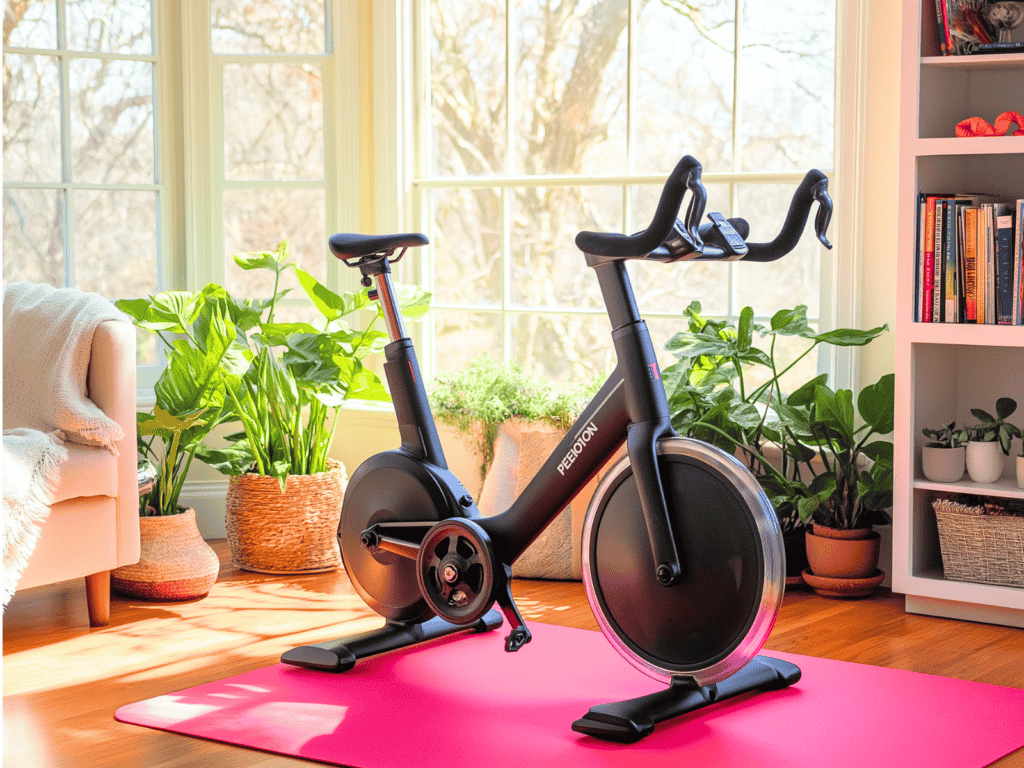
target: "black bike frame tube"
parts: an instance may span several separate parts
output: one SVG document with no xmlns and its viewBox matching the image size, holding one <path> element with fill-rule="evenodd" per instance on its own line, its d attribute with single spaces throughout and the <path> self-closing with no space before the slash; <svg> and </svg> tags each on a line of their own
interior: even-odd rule
<svg viewBox="0 0 1024 768">
<path fill-rule="evenodd" d="M 401 448 L 413 456 L 443 469 L 447 466 L 427 397 L 412 341 L 408 338 L 401 338 L 388 344 L 385 348 L 384 370 L 392 395 L 401 438 Z"/>
<path fill-rule="evenodd" d="M 557 515 L 581 490 L 623 443 L 630 422 L 626 402 L 626 384 L 623 374 L 617 368 L 521 494 L 507 511 L 493 517 L 474 520 L 489 536 L 497 559 L 504 563 L 513 563 Z"/>
</svg>

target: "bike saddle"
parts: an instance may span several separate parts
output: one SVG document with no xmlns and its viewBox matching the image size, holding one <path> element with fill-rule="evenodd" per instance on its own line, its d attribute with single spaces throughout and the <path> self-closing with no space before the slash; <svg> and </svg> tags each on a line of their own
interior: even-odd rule
<svg viewBox="0 0 1024 768">
<path fill-rule="evenodd" d="M 357 259 L 369 256 L 389 253 L 399 248 L 418 247 L 429 243 L 428 238 L 422 234 L 414 233 L 383 235 L 368 235 L 344 233 L 340 233 L 330 236 L 329 245 L 333 254 L 342 260 Z"/>
</svg>

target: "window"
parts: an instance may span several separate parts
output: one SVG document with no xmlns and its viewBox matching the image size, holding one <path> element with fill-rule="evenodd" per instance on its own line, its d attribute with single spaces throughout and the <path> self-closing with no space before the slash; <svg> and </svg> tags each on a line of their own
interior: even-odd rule
<svg viewBox="0 0 1024 768">
<path fill-rule="evenodd" d="M 162 286 L 160 210 L 166 190 L 157 152 L 159 54 L 153 9 L 149 0 L 8 0 L 4 20 L 4 135 L 3 282 L 25 279 L 93 291 L 115 298 L 150 293 Z"/>
<path fill-rule="evenodd" d="M 665 177 L 683 153 L 701 160 L 711 209 L 749 218 L 754 242 L 773 238 L 781 226 L 794 188 L 808 168 L 833 169 L 836 5 L 724 0 L 432 0 L 420 6 L 418 93 L 423 94 L 413 201 L 431 241 L 423 269 L 435 297 L 428 342 L 445 355 L 444 366 L 460 365 L 482 350 L 515 360 L 555 378 L 576 379 L 607 372 L 615 361 L 597 283 L 572 241 L 579 229 L 632 232 L 648 225 Z M 804 302 L 815 322 L 821 310 L 821 251 L 813 237 L 805 237 L 796 252 L 775 265 L 695 263 L 670 265 L 630 263 L 633 284 L 658 349 L 682 326 L 681 311 L 696 298 L 708 314 L 733 317 L 748 303 L 761 316 Z"/>
</svg>

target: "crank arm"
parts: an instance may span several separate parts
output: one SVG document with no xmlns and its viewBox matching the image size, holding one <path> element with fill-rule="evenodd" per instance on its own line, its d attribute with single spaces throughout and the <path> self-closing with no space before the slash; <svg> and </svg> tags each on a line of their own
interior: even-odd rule
<svg viewBox="0 0 1024 768">
<path fill-rule="evenodd" d="M 496 601 L 513 631 L 506 638 L 505 648 L 506 652 L 515 652 L 532 640 L 532 636 L 514 601 L 511 591 L 511 567 L 503 564 L 504 574 L 504 584 L 496 589 Z"/>
<path fill-rule="evenodd" d="M 418 555 L 421 542 L 429 529 L 434 525 L 437 521 L 385 522 L 375 524 L 364 530 L 360 536 L 360 542 L 368 552 L 385 551 L 415 561 Z"/>
</svg>

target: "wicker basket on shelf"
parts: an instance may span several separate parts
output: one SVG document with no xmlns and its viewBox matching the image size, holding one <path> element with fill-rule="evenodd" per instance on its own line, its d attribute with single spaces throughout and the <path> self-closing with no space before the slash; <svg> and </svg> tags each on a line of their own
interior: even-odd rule
<svg viewBox="0 0 1024 768">
<path fill-rule="evenodd" d="M 280 574 L 312 573 L 334 570 L 342 565 L 337 535 L 343 496 L 348 480 L 344 466 L 339 462 L 328 459 L 328 471 L 311 475 L 289 475 L 283 494 L 277 480 L 272 477 L 248 474 L 230 478 L 227 497 L 226 530 L 234 567 L 250 571 Z"/>
<path fill-rule="evenodd" d="M 1019 587 L 1024 587 L 1024 519 L 1015 508 L 1022 506 L 1005 499 L 990 501 L 980 497 L 969 499 L 936 499 L 932 504 L 936 514 L 945 578 L 955 580 Z"/>
</svg>

